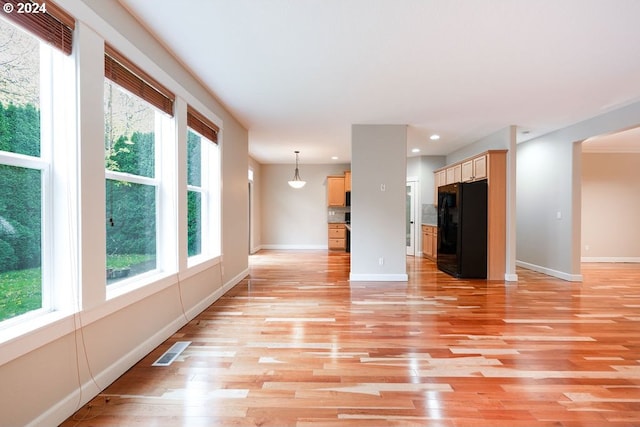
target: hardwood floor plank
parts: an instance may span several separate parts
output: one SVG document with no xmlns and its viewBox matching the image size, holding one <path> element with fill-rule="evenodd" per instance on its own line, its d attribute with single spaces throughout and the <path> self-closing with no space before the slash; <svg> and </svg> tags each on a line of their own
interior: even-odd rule
<svg viewBox="0 0 640 427">
<path fill-rule="evenodd" d="M 422 258 L 407 257 L 408 282 L 348 282 L 349 255 L 337 252 L 313 251 L 262 251 L 250 257 L 250 276 L 241 282 L 66 421 L 61 426 L 297 426 L 529 426 L 640 426 L 640 264 L 584 264 L 582 283 L 567 282 L 524 269 L 518 271 L 519 283 L 455 279 L 437 270 L 434 263 Z M 193 341 L 170 367 L 151 367 L 152 363 L 176 341 Z"/>
</svg>

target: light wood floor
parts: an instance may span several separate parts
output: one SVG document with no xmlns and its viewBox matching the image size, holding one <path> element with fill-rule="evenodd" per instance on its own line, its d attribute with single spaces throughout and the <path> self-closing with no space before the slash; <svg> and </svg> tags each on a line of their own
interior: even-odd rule
<svg viewBox="0 0 640 427">
<path fill-rule="evenodd" d="M 432 262 L 408 256 L 409 283 L 348 282 L 348 254 L 319 251 L 262 251 L 250 258 L 250 276 L 160 346 L 61 426 L 510 426 L 640 426 L 640 264 L 584 264 L 582 283 L 566 282 L 526 270 L 518 270 L 519 283 L 490 283 L 480 280 L 456 280 L 437 270 Z M 152 363 L 176 341 L 194 342 L 170 367 L 151 367 Z"/>
</svg>

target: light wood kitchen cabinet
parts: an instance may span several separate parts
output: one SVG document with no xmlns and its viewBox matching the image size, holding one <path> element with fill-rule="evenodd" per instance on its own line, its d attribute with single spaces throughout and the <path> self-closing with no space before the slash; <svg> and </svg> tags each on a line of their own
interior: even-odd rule
<svg viewBox="0 0 640 427">
<path fill-rule="evenodd" d="M 346 250 L 346 229 L 344 224 L 340 223 L 328 223 L 328 246 L 329 250 Z"/>
<path fill-rule="evenodd" d="M 350 192 L 351 190 L 351 172 L 349 171 L 345 171 L 344 179 L 345 183 L 344 185 L 345 187 L 345 192 Z"/>
<path fill-rule="evenodd" d="M 329 207 L 344 207 L 346 203 L 345 194 L 345 176 L 327 176 L 327 199 Z"/>
<path fill-rule="evenodd" d="M 487 166 L 486 155 L 482 155 L 468 160 L 461 164 L 461 182 L 467 182 L 484 179 L 487 177 Z"/>
<path fill-rule="evenodd" d="M 446 184 L 450 184 L 454 183 L 461 182 L 461 164 L 456 164 L 446 169 Z"/>
<path fill-rule="evenodd" d="M 423 256 L 434 261 L 437 259 L 437 226 L 433 225 L 426 225 L 422 224 L 422 248 Z"/>
</svg>

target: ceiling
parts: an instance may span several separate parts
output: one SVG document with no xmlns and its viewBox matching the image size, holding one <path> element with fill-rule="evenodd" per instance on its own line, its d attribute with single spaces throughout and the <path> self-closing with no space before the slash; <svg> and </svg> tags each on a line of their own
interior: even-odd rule
<svg viewBox="0 0 640 427">
<path fill-rule="evenodd" d="M 294 150 L 300 150 L 300 164 L 350 162 L 351 124 L 408 124 L 408 155 L 444 155 L 508 126 L 517 125 L 520 142 L 640 100 L 640 24 L 640 0 L 566 0 L 276 0 L 118 0 L 186 66 L 249 131 L 249 154 L 261 163 L 294 163 Z M 433 133 L 441 136 L 437 142 L 428 139 Z"/>
</svg>

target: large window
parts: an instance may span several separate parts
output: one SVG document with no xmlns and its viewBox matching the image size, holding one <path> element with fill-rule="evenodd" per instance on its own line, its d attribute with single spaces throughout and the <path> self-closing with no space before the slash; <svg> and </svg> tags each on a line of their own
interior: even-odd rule
<svg viewBox="0 0 640 427">
<path fill-rule="evenodd" d="M 202 164 L 203 138 L 189 128 L 187 140 L 187 163 L 188 207 L 187 211 L 188 219 L 188 257 L 202 254 L 202 229 L 203 225 L 202 210 L 202 203 L 203 195 L 206 199 L 206 191 L 203 187 L 202 174 L 203 171 Z"/>
<path fill-rule="evenodd" d="M 217 143 L 219 128 L 205 117 L 192 108 L 188 106 L 187 121 L 188 125 L 187 146 L 187 233 L 188 244 L 187 251 L 189 257 L 194 257 L 200 255 L 217 255 L 219 245 L 215 243 L 220 237 L 217 229 L 219 200 L 215 197 L 219 179 L 219 167 Z"/>
<path fill-rule="evenodd" d="M 163 87 L 110 46 L 105 45 L 105 81 L 104 86 L 106 197 L 106 225 L 107 285 L 162 268 L 162 257 L 159 250 L 162 210 L 161 195 L 163 187 L 162 166 L 162 148 L 169 135 L 162 135 L 171 119 L 173 107 L 173 94 Z"/>
<path fill-rule="evenodd" d="M 53 211 L 54 163 L 52 153 L 53 144 L 63 147 L 74 142 L 57 140 L 54 129 L 68 124 L 64 109 L 54 95 L 57 91 L 66 90 L 59 66 L 69 61 L 64 53 L 39 39 L 46 31 L 46 24 L 33 32 L 28 31 L 31 24 L 28 18 L 8 16 L 17 20 L 17 25 L 0 18 L 0 322 L 12 322 L 24 317 L 56 309 L 56 300 L 53 296 L 54 256 L 50 250 L 53 246 L 55 232 Z"/>
<path fill-rule="evenodd" d="M 156 269 L 158 180 L 156 170 L 156 120 L 161 120 L 159 112 L 149 104 L 126 91 L 110 81 L 105 80 L 105 153 L 106 183 L 106 236 L 107 270 L 106 275 L 108 284 L 152 270 Z"/>
</svg>

